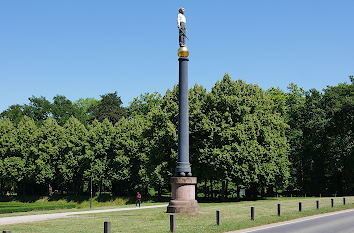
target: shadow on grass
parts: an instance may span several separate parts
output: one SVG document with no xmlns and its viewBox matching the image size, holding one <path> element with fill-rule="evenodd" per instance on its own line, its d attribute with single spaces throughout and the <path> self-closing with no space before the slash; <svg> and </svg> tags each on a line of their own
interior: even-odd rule
<svg viewBox="0 0 354 233">
<path fill-rule="evenodd" d="M 11 201 L 23 203 L 33 203 L 37 201 L 46 199 L 50 202 L 64 201 L 79 204 L 90 201 L 90 196 L 86 195 L 78 195 L 80 196 L 72 195 L 64 195 L 56 194 L 50 197 L 46 196 L 19 196 L 15 195 L 7 196 L 0 196 L 0 202 L 11 202 Z M 112 202 L 117 201 L 117 199 L 122 199 L 121 203 L 128 204 L 135 204 L 136 200 L 136 196 L 114 196 L 107 193 L 102 194 L 94 197 L 94 201 L 99 203 Z M 142 202 L 166 202 L 171 199 L 168 197 L 157 197 L 143 196 Z"/>
<path fill-rule="evenodd" d="M 80 204 L 87 201 L 90 201 L 90 196 L 86 195 L 78 195 L 80 196 L 72 195 L 62 195 L 56 194 L 50 197 L 46 196 L 0 196 L 0 202 L 6 202 L 15 201 L 25 203 L 32 203 L 42 199 L 46 199 L 50 202 L 54 202 L 64 200 L 67 202 L 71 202 L 75 203 Z M 202 197 L 198 197 L 197 199 L 199 203 L 211 203 L 234 202 L 248 201 L 267 200 L 276 200 L 276 197 L 269 197 L 263 198 L 265 197 L 247 198 L 245 197 L 237 199 L 238 198 L 218 198 Z M 113 202 L 118 199 L 123 199 L 125 204 L 135 204 L 136 200 L 136 196 L 124 196 L 122 197 L 114 196 L 108 193 L 104 193 L 94 197 L 94 201 L 101 203 L 109 202 Z M 169 202 L 172 198 L 168 195 L 161 196 L 142 196 L 142 202 Z"/>
<path fill-rule="evenodd" d="M 77 196 L 75 195 L 56 195 L 50 196 L 51 197 L 45 196 L 15 196 L 17 195 L 9 196 L 1 196 L 0 198 L 0 202 L 7 202 L 14 201 L 26 203 L 32 203 L 42 199 L 46 199 L 51 202 L 59 201 L 60 200 L 64 200 L 68 202 L 72 202 L 80 204 L 81 203 L 90 200 L 90 196 L 84 195 Z M 114 201 L 117 197 L 112 196 L 104 194 L 97 197 L 94 197 L 95 201 L 100 202 Z M 118 197 L 123 199 L 128 198 L 126 197 Z"/>
<path fill-rule="evenodd" d="M 230 202 L 234 202 L 251 201 L 268 200 L 275 200 L 278 198 L 272 198 L 266 197 L 268 198 L 262 197 L 252 197 L 234 198 L 217 198 L 201 197 L 197 198 L 197 199 L 199 203 L 215 203 Z"/>
</svg>

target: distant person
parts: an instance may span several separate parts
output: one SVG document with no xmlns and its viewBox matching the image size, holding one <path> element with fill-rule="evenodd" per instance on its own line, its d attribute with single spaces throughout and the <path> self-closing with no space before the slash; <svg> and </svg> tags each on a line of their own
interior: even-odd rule
<svg viewBox="0 0 354 233">
<path fill-rule="evenodd" d="M 141 195 L 138 191 L 137 193 L 136 200 L 136 207 L 138 203 L 139 204 L 139 208 L 140 208 L 141 200 Z"/>
</svg>

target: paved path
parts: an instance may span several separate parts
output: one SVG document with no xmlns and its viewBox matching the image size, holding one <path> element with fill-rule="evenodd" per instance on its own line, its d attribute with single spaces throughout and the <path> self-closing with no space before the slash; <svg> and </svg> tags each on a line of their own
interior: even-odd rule
<svg viewBox="0 0 354 233">
<path fill-rule="evenodd" d="M 86 214 L 97 213 L 111 212 L 120 211 L 126 211 L 144 209 L 163 207 L 167 207 L 167 203 L 163 205 L 146 206 L 138 208 L 134 207 L 126 208 L 118 208 L 112 209 L 94 210 L 86 211 L 70 212 L 60 213 L 46 214 L 32 215 L 20 216 L 6 217 L 0 218 L 0 225 L 5 225 L 31 222 L 40 221 L 60 218 L 71 217 L 74 215 Z"/>
<path fill-rule="evenodd" d="M 340 211 L 332 213 L 316 215 L 297 219 L 279 223 L 270 224 L 252 228 L 229 232 L 230 233 L 285 233 L 283 232 L 290 233 L 354 233 L 354 209 L 350 209 L 348 210 Z"/>
</svg>

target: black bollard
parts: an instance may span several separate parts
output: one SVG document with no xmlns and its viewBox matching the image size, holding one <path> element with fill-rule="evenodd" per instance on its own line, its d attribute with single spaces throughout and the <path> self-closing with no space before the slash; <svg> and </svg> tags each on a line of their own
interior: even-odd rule
<svg viewBox="0 0 354 233">
<path fill-rule="evenodd" d="M 109 221 L 106 222 L 105 220 L 104 225 L 104 233 L 111 233 L 111 222 Z"/>
<path fill-rule="evenodd" d="M 331 206 L 333 209 L 334 205 L 334 200 L 335 199 L 331 198 Z"/>
<path fill-rule="evenodd" d="M 176 215 L 170 215 L 170 232 L 176 232 Z"/>
<path fill-rule="evenodd" d="M 316 208 L 319 209 L 319 200 L 317 200 L 316 203 Z"/>
<path fill-rule="evenodd" d="M 277 204 L 277 210 L 278 216 L 281 216 L 281 204 Z"/>
<path fill-rule="evenodd" d="M 221 225 L 221 215 L 220 210 L 217 210 L 216 213 L 216 223 L 217 225 Z"/>
<path fill-rule="evenodd" d="M 299 202 L 299 212 L 303 211 L 302 210 L 302 202 Z"/>
<path fill-rule="evenodd" d="M 251 206 L 251 220 L 255 220 L 255 207 L 253 206 Z"/>
<path fill-rule="evenodd" d="M 346 205 L 346 199 L 347 198 L 343 197 L 343 205 Z"/>
</svg>

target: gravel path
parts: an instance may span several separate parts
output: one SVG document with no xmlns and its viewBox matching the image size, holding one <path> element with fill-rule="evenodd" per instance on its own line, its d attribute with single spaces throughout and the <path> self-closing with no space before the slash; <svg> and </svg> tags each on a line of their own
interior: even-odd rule
<svg viewBox="0 0 354 233">
<path fill-rule="evenodd" d="M 127 208 L 117 208 L 113 209 L 95 210 L 86 211 L 74 212 L 56 213 L 50 214 L 28 215 L 24 216 L 20 216 L 6 217 L 0 218 L 0 226 L 3 225 L 15 224 L 39 221 L 61 218 L 71 217 L 74 215 L 86 214 L 97 213 L 111 212 L 120 211 L 126 211 L 143 209 L 156 208 L 163 207 L 167 207 L 167 204 L 163 204 L 165 205 L 160 205 L 148 206 L 137 208 L 133 207 Z"/>
</svg>

